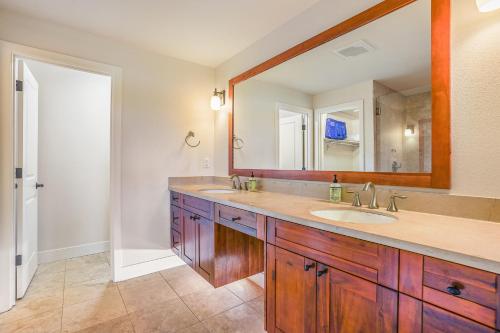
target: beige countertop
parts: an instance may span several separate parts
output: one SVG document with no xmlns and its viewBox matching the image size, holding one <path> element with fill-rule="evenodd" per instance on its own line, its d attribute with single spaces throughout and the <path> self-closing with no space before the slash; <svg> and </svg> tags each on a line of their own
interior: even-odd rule
<svg viewBox="0 0 500 333">
<path fill-rule="evenodd" d="M 400 211 L 396 213 L 390 213 L 382 208 L 377 212 L 393 215 L 399 219 L 395 222 L 388 224 L 357 224 L 332 221 L 313 216 L 310 211 L 327 209 L 350 208 L 348 204 L 335 204 L 319 199 L 273 192 L 254 192 L 240 191 L 229 194 L 210 194 L 199 191 L 203 189 L 226 188 L 218 184 L 181 184 L 168 186 L 170 190 L 264 215 L 344 235 L 438 258 L 492 272 L 500 274 L 500 223 L 461 218 L 407 211 Z M 362 208 L 361 210 L 374 211 Z"/>
</svg>

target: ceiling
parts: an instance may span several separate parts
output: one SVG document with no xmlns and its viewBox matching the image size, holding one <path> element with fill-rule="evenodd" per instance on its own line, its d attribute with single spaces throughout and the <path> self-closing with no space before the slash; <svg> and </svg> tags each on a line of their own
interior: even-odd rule
<svg viewBox="0 0 500 333">
<path fill-rule="evenodd" d="M 0 8 L 37 18 L 50 21 L 131 44 L 147 50 L 201 64 L 214 67 L 235 55 L 313 5 L 317 0 L 151 0 L 0 0 Z"/>
<path fill-rule="evenodd" d="M 420 0 L 338 38 L 331 41 L 260 74 L 252 79 L 265 81 L 294 89 L 309 94 L 314 95 L 335 89 L 346 87 L 356 83 L 371 80 L 377 81 L 392 89 L 405 94 L 411 94 L 429 90 L 431 83 L 431 11 L 430 0 Z M 343 58 L 336 54 L 335 50 L 362 41 L 373 47 L 373 51 L 348 59 Z"/>
</svg>

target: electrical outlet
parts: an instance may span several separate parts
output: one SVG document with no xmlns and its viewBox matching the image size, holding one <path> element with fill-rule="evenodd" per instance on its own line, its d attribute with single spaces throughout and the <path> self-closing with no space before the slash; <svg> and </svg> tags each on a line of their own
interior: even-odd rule
<svg viewBox="0 0 500 333">
<path fill-rule="evenodd" d="M 208 157 L 207 157 L 203 159 L 201 164 L 202 168 L 206 169 L 210 168 L 210 162 Z"/>
</svg>

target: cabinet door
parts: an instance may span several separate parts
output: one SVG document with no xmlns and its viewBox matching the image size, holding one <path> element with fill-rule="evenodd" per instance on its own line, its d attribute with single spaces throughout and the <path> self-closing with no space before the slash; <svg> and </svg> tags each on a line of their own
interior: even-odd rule
<svg viewBox="0 0 500 333">
<path fill-rule="evenodd" d="M 182 247 L 181 234 L 176 230 L 172 228 L 171 231 L 171 239 L 172 249 L 174 253 L 178 256 L 181 256 L 182 251 Z"/>
<path fill-rule="evenodd" d="M 301 332 L 311 333 L 315 331 L 316 297 L 316 279 L 315 262 L 301 256 L 271 245 L 267 245 L 267 261 L 268 269 L 266 270 L 267 278 L 267 328 L 268 332 L 284 332 L 288 333 Z"/>
<path fill-rule="evenodd" d="M 196 255 L 196 220 L 200 217 L 195 214 L 185 210 L 181 213 L 182 219 L 182 259 L 189 265 L 194 268 L 195 261 Z"/>
<path fill-rule="evenodd" d="M 397 332 L 397 292 L 391 290 L 355 276 L 320 264 L 317 268 L 318 282 L 318 300 L 317 321 L 318 332 L 350 333 L 355 332 L 377 332 L 382 333 Z"/>
<path fill-rule="evenodd" d="M 205 218 L 201 218 L 196 221 L 196 257 L 195 259 L 196 271 L 208 281 L 212 283 L 213 271 L 213 261 L 214 257 L 213 250 L 214 230 L 214 226 L 213 222 Z"/>
</svg>

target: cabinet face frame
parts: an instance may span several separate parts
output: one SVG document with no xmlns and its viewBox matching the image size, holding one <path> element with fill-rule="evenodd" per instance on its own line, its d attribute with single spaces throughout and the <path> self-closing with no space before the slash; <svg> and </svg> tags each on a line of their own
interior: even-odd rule
<svg viewBox="0 0 500 333">
<path fill-rule="evenodd" d="M 234 144 L 233 140 L 234 132 L 234 89 L 235 85 L 319 46 L 393 12 L 418 0 L 386 0 L 315 36 L 256 66 L 233 78 L 229 82 L 229 104 L 231 108 L 228 113 L 228 173 L 243 176 L 249 176 L 252 171 L 256 177 L 317 181 L 331 181 L 335 173 L 340 181 L 346 183 L 364 183 L 370 180 L 382 185 L 438 188 L 449 189 L 451 185 L 450 89 L 450 0 L 431 0 L 431 28 L 432 106 L 432 173 L 426 173 L 357 172 L 345 171 L 309 171 L 258 169 L 254 170 L 234 168 Z"/>
</svg>

